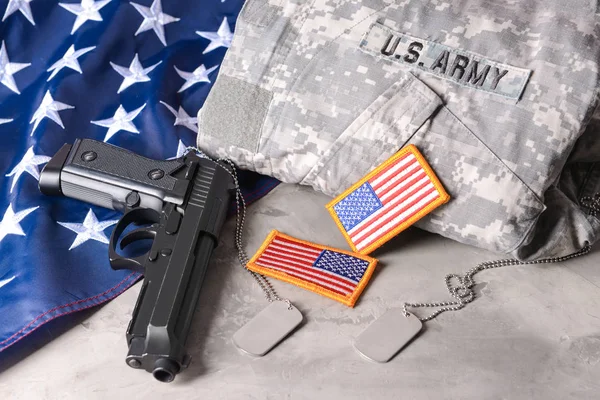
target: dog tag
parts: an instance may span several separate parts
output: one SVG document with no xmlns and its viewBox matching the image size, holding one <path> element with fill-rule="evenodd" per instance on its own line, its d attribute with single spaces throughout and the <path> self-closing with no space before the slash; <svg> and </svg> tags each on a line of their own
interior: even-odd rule
<svg viewBox="0 0 600 400">
<path fill-rule="evenodd" d="M 372 361 L 383 363 L 387 362 L 391 359 L 414 337 L 419 333 L 422 328 L 422 322 L 415 316 L 410 314 L 407 318 L 400 307 L 395 309 L 390 309 L 374 322 L 355 339 L 354 346 L 357 351 L 363 356 Z"/>
<path fill-rule="evenodd" d="M 262 356 L 270 350 L 280 342 L 302 322 L 303 317 L 298 309 L 284 301 L 274 301 L 236 332 L 233 336 L 233 342 L 238 348 L 251 355 L 258 356 Z"/>
</svg>

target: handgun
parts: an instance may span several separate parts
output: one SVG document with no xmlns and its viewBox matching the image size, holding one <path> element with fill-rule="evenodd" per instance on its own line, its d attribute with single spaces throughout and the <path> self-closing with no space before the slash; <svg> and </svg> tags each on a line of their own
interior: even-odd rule
<svg viewBox="0 0 600 400">
<path fill-rule="evenodd" d="M 231 168 L 227 163 L 214 161 L 191 152 L 172 160 L 154 160 L 106 143 L 88 139 L 78 139 L 71 145 L 66 143 L 46 165 L 40 175 L 39 188 L 46 195 L 65 196 L 124 213 L 112 232 L 109 244 L 109 259 L 111 267 L 116 270 L 127 268 L 140 272 L 145 276 L 126 334 L 128 349 L 126 362 L 130 367 L 149 371 L 159 381 L 168 382 L 189 365 L 191 357 L 184 347 L 211 255 L 217 243 L 235 187 Z M 130 244 L 149 239 L 153 241 L 149 249 L 144 255 L 125 256 L 122 251 Z"/>
</svg>

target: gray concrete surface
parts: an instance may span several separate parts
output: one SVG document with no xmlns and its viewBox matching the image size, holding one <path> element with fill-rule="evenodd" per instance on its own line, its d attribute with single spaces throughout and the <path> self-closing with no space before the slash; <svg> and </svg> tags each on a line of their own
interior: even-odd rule
<svg viewBox="0 0 600 400">
<path fill-rule="evenodd" d="M 66 330 L 55 325 L 46 329 L 47 341 L 41 348 L 9 355 L 0 374 L 0 399 L 329 399 L 600 399 L 600 250 L 596 249 L 590 256 L 555 265 L 512 267 L 483 272 L 477 276 L 478 299 L 460 312 L 446 313 L 426 325 L 420 336 L 388 364 L 374 364 L 363 359 L 352 349 L 352 339 L 388 308 L 400 306 L 403 301 L 444 300 L 447 296 L 442 277 L 449 272 L 463 272 L 479 262 L 499 256 L 414 229 L 410 229 L 374 254 L 381 261 L 374 277 L 354 309 L 282 282 L 273 281 L 280 294 L 292 300 L 305 315 L 305 324 L 264 358 L 253 358 L 238 351 L 231 342 L 232 333 L 267 305 L 259 288 L 237 263 L 232 241 L 233 222 L 229 221 L 213 264 L 207 276 L 188 345 L 193 357 L 192 365 L 171 384 L 158 383 L 148 374 L 125 366 L 126 345 L 124 335 L 139 289 L 139 284 L 104 307 L 82 315 Z M 275 228 L 291 235 L 342 248 L 349 248 L 323 207 L 329 198 L 297 186 L 283 185 L 249 209 L 246 234 L 248 253 L 254 252 L 270 230 Z"/>
</svg>

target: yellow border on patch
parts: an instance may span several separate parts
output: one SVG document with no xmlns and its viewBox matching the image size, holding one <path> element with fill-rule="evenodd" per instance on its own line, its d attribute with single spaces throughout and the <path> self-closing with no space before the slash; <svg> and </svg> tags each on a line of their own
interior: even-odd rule
<svg viewBox="0 0 600 400">
<path fill-rule="evenodd" d="M 359 254 L 368 254 L 381 246 L 389 240 L 412 225 L 437 207 L 448 202 L 450 197 L 435 174 L 430 166 L 415 145 L 411 144 L 402 149 L 369 173 L 348 189 L 334 199 L 325 206 L 352 249 Z M 412 153 L 416 158 L 425 171 L 427 175 L 440 195 L 440 197 L 428 205 L 413 216 L 373 243 L 361 250 L 357 249 L 336 213 L 333 207 L 339 202 L 378 173 L 380 171 L 408 153 Z"/>
<path fill-rule="evenodd" d="M 350 307 L 353 307 L 369 281 L 377 264 L 378 260 L 368 256 L 310 242 L 298 239 L 282 233 L 276 230 L 272 230 L 256 253 L 248 263 L 247 268 L 254 272 L 290 283 L 305 289 L 322 295 L 329 298 L 340 302 Z M 310 282 L 291 276 L 284 272 L 273 270 L 267 267 L 263 267 L 256 264 L 257 259 L 260 257 L 272 241 L 279 237 L 299 243 L 316 247 L 325 250 L 333 251 L 355 257 L 370 262 L 366 270 L 354 291 L 350 295 L 344 296 L 327 289 L 314 283 Z"/>
</svg>

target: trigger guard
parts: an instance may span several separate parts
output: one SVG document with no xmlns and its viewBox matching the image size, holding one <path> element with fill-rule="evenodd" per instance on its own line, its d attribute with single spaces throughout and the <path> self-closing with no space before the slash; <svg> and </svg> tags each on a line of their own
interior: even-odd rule
<svg viewBox="0 0 600 400">
<path fill-rule="evenodd" d="M 145 227 L 136 229 L 130 232 L 121 239 L 120 244 L 120 249 L 123 250 L 127 246 L 132 243 L 139 240 L 150 239 L 155 239 L 157 232 L 155 226 Z"/>
<path fill-rule="evenodd" d="M 116 252 L 117 245 L 120 237 L 124 230 L 132 223 L 139 224 L 157 224 L 160 220 L 160 214 L 156 211 L 152 209 L 136 208 L 124 214 L 115 227 L 111 235 L 109 246 L 109 259 L 111 266 L 114 270 L 129 269 L 143 273 L 144 271 L 144 264 L 148 258 L 148 253 L 142 255 L 137 257 L 123 257 Z M 148 230 L 150 228 L 142 228 L 130 232 L 126 237 L 137 231 Z M 131 238 L 127 240 L 126 245 L 132 242 Z M 153 236 L 147 238 L 154 238 Z"/>
</svg>

